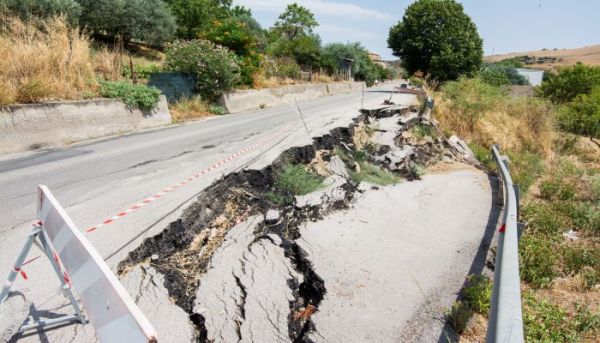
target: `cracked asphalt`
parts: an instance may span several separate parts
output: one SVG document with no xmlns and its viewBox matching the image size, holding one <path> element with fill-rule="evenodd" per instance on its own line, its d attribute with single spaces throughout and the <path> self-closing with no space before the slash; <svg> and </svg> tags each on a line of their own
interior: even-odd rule
<svg viewBox="0 0 600 343">
<path fill-rule="evenodd" d="M 121 260 L 147 237 L 157 234 L 172 221 L 177 219 L 199 192 L 224 175 L 242 167 L 261 168 L 269 164 L 286 148 L 311 143 L 293 105 L 289 104 L 263 110 L 218 117 L 208 120 L 100 140 L 53 150 L 0 158 L 0 279 L 7 275 L 31 227 L 30 222 L 35 219 L 35 187 L 39 184 L 47 185 L 81 230 L 94 225 L 151 195 L 242 149 L 290 124 L 292 128 L 280 139 L 271 141 L 242 157 L 214 170 L 184 187 L 108 226 L 104 227 L 87 236 L 114 271 Z M 361 92 L 356 92 L 299 102 L 301 110 L 311 135 L 319 135 L 339 126 L 347 126 L 357 114 L 361 104 Z M 48 263 L 41 258 L 25 267 L 29 280 L 18 279 L 14 287 L 34 304 L 30 309 L 30 314 L 42 313 L 51 316 L 68 312 Z M 18 339 L 23 342 L 38 342 L 89 341 L 91 326 L 72 325 L 65 328 L 44 332 L 34 332 Z M 388 84 L 364 93 L 364 107 L 377 107 L 387 98 L 393 85 Z M 159 332 L 172 329 L 178 312 L 175 307 L 171 321 L 156 318 Z M 406 95 L 394 95 L 393 101 L 408 103 L 415 102 L 414 97 Z M 38 255 L 35 250 L 30 256 Z M 161 337 L 174 337 L 167 334 Z"/>
</svg>

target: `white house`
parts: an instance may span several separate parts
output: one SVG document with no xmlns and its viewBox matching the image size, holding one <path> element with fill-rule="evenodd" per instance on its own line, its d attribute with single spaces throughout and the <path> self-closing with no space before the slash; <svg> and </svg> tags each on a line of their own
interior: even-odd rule
<svg viewBox="0 0 600 343">
<path fill-rule="evenodd" d="M 517 73 L 527 78 L 531 86 L 537 86 L 541 84 L 543 79 L 543 75 L 544 71 L 531 69 L 516 68 Z"/>
</svg>

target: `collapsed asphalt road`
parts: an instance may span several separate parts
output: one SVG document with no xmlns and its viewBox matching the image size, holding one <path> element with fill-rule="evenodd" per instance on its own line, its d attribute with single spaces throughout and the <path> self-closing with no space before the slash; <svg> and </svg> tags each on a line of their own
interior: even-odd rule
<svg viewBox="0 0 600 343">
<path fill-rule="evenodd" d="M 284 153 L 274 149 L 252 161 L 252 169 L 231 174 L 202 191 L 181 216 L 166 216 L 171 223 L 153 228 L 129 244 L 134 247 L 109 256 L 109 263 L 114 266 L 118 261 L 122 280 L 141 308 L 157 328 L 162 341 L 174 342 L 195 341 L 287 342 L 292 341 L 396 341 L 406 333 L 406 325 L 433 303 L 446 304 L 452 300 L 468 270 L 484 234 L 491 204 L 491 193 L 485 174 L 472 170 L 424 177 L 423 181 L 386 186 L 371 185 L 391 176 L 372 172 L 375 165 L 410 180 L 419 179 L 427 166 L 440 162 L 449 163 L 454 157 L 443 140 L 430 133 L 408 107 L 377 118 L 359 116 L 348 126 L 335 125 L 336 118 L 314 135 L 317 139 L 297 138 Z M 307 195 L 294 197 L 277 189 L 277 175 L 289 163 L 302 165 L 323 177 L 325 186 Z M 95 338 L 91 326 L 77 327 L 24 337 L 23 341 L 89 341 Z M 423 193 L 431 192 L 433 206 L 424 206 Z M 441 309 L 426 318 L 436 320 L 441 331 Z M 449 216 L 455 220 L 441 229 L 440 224 Z M 408 204 L 401 210 L 396 207 L 401 202 Z M 433 248 L 437 253 L 427 258 Z"/>
</svg>

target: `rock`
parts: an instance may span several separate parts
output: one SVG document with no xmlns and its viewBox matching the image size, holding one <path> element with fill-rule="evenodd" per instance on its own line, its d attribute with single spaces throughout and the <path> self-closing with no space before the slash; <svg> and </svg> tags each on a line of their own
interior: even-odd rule
<svg viewBox="0 0 600 343">
<path fill-rule="evenodd" d="M 479 163 L 475 157 L 474 153 L 471 150 L 466 143 L 456 136 L 454 135 L 447 139 L 454 149 L 458 151 L 463 158 L 472 163 Z"/>
<path fill-rule="evenodd" d="M 28 313 L 29 303 L 24 296 L 18 293 L 12 293 L 0 306 L 0 342 L 8 342 L 18 331 L 23 322 L 27 319 Z"/>
<path fill-rule="evenodd" d="M 327 166 L 331 174 L 340 176 L 345 178 L 349 178 L 349 175 L 346 169 L 346 167 L 344 163 L 340 157 L 336 156 L 332 156 Z"/>
<path fill-rule="evenodd" d="M 269 209 L 265 215 L 265 222 L 268 224 L 274 224 L 278 222 L 280 218 L 280 213 L 278 210 L 270 209 Z"/>
<path fill-rule="evenodd" d="M 415 153 L 413 147 L 409 145 L 405 145 L 402 149 L 395 149 L 389 152 L 388 154 L 384 155 L 385 160 L 389 163 L 389 168 L 392 170 L 396 170 L 400 168 L 400 166 L 407 158 Z"/>
</svg>

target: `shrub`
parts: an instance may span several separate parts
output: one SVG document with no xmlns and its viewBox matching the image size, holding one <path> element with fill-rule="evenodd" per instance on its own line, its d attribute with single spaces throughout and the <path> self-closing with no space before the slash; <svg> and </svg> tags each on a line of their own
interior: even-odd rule
<svg viewBox="0 0 600 343">
<path fill-rule="evenodd" d="M 142 109 L 149 109 L 155 106 L 159 99 L 160 91 L 156 88 L 143 85 L 136 85 L 121 81 L 101 81 L 99 93 L 102 96 L 110 98 L 121 98 L 125 104 L 130 107 L 138 107 Z"/>
<path fill-rule="evenodd" d="M 476 72 L 481 66 L 483 57 L 482 40 L 479 36 L 475 25 L 463 10 L 463 6 L 453 0 L 419 0 L 408 6 L 401 21 L 390 29 L 388 45 L 393 51 L 395 55 L 401 58 L 403 65 L 410 74 L 420 71 L 430 75 L 435 79 L 442 81 L 456 79 L 460 76 Z M 427 26 L 427 30 L 422 29 Z"/>
<path fill-rule="evenodd" d="M 472 274 L 467 277 L 467 283 L 460 293 L 461 300 L 454 303 L 447 316 L 449 322 L 456 332 L 460 334 L 463 333 L 469 320 L 474 313 L 478 313 L 486 316 L 490 307 L 492 288 L 492 281 L 485 276 Z"/>
<path fill-rule="evenodd" d="M 88 37 L 79 33 L 77 29 L 70 28 L 62 18 L 56 18 L 45 21 L 41 27 L 32 23 L 25 23 L 15 18 L 6 20 L 5 32 L 0 33 L 0 104 L 8 104 L 16 102 L 37 102 L 47 100 L 76 99 L 80 98 L 82 93 L 94 91 L 97 84 L 90 54 L 90 43 Z"/>
<path fill-rule="evenodd" d="M 496 164 L 491 154 L 490 149 L 488 149 L 482 146 L 475 143 L 469 143 L 468 145 L 471 150 L 474 154 L 476 159 L 489 169 L 493 170 L 496 168 Z"/>
<path fill-rule="evenodd" d="M 483 81 L 487 83 L 495 86 L 512 85 L 528 85 L 529 83 L 528 79 L 522 75 L 518 74 L 515 68 L 510 66 L 495 64 L 491 64 L 493 65 L 489 65 L 480 72 L 480 76 Z"/>
<path fill-rule="evenodd" d="M 538 91 L 540 95 L 558 103 L 565 103 L 570 101 L 583 94 L 589 94 L 593 88 L 600 85 L 600 67 L 592 66 L 587 66 L 579 63 L 574 66 L 561 69 L 557 75 L 553 75 L 544 80 L 539 87 Z"/>
<path fill-rule="evenodd" d="M 558 117 L 558 121 L 562 129 L 577 134 L 600 138 L 600 80 L 599 84 L 592 89 L 589 94 L 582 94 L 575 97 L 573 101 L 561 107 Z"/>
<path fill-rule="evenodd" d="M 214 99 L 226 92 L 231 90 L 240 80 L 240 69 L 237 58 L 234 54 L 227 49 L 216 45 L 206 40 L 196 40 L 194 41 L 178 41 L 169 46 L 166 51 L 166 55 L 165 68 L 172 71 L 191 73 L 196 76 L 197 83 L 196 88 L 201 95 L 210 99 Z"/>
</svg>

